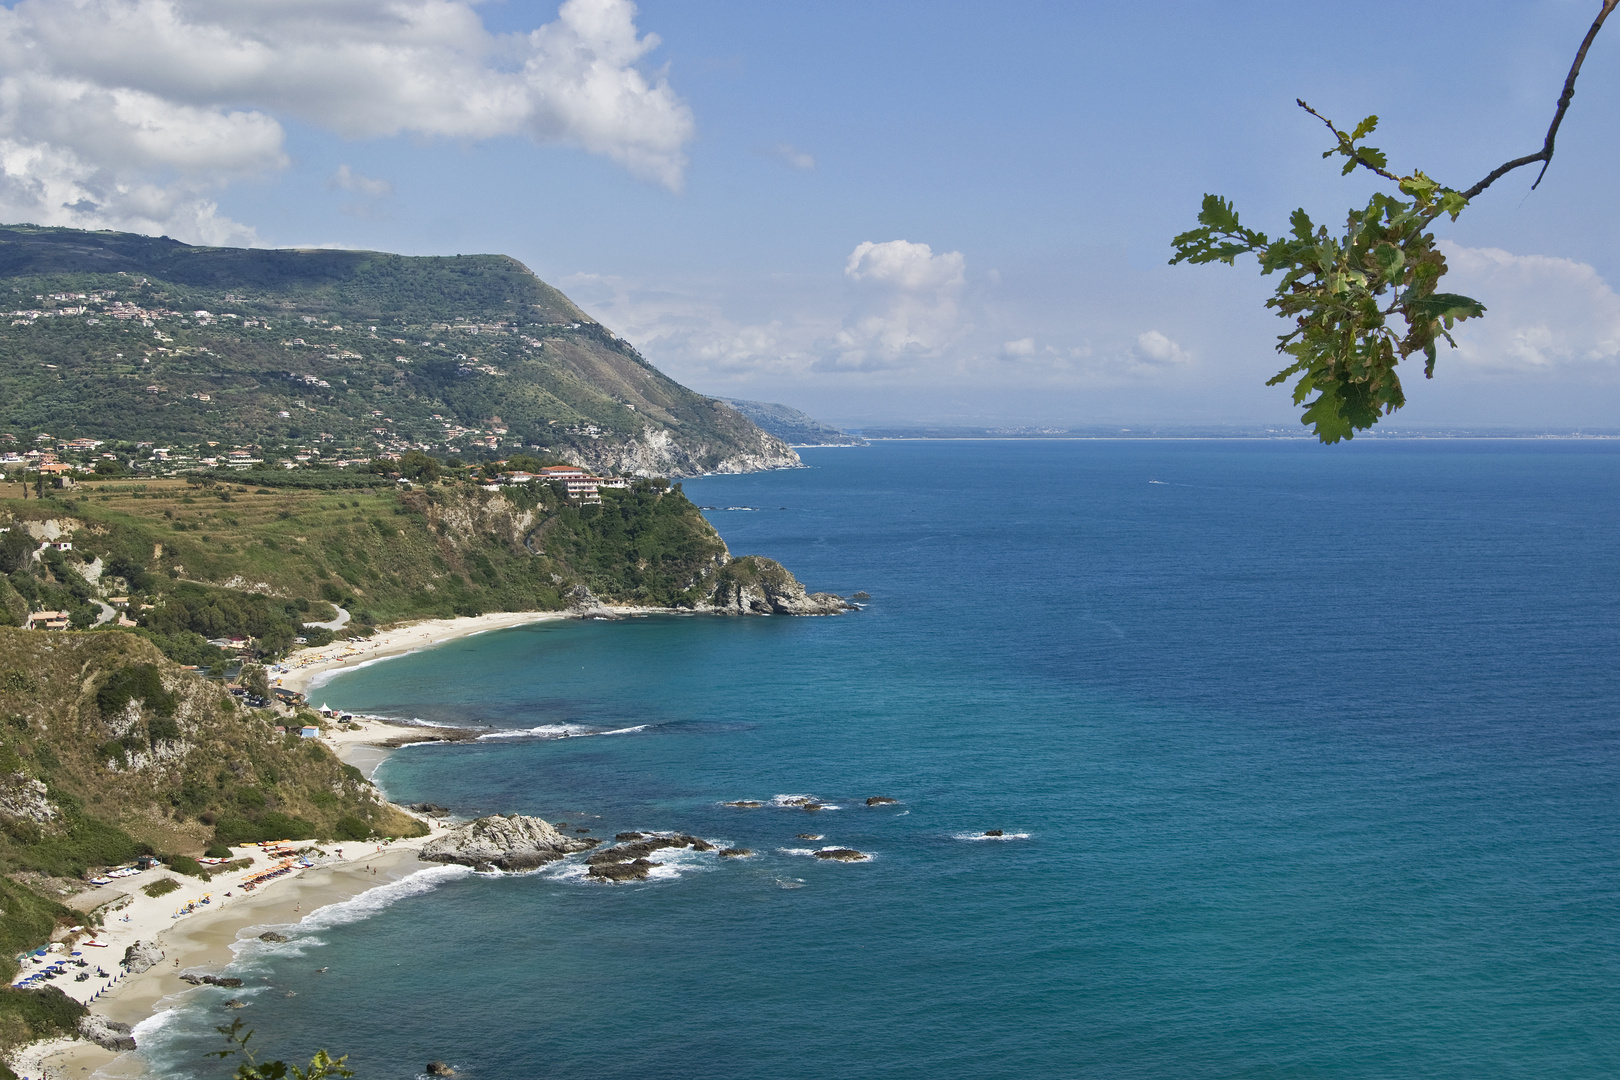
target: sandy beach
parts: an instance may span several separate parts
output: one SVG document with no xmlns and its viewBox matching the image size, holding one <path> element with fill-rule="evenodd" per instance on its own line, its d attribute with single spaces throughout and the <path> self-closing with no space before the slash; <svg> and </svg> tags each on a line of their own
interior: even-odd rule
<svg viewBox="0 0 1620 1080">
<path fill-rule="evenodd" d="M 288 669 L 274 680 L 274 685 L 304 693 L 320 676 L 362 663 L 402 655 L 459 638 L 494 630 L 571 617 L 567 612 L 508 612 L 469 617 L 428 620 L 380 630 L 371 638 L 359 641 L 339 641 L 323 647 L 302 649 L 292 653 L 280 667 Z"/>
<path fill-rule="evenodd" d="M 428 865 L 417 858 L 417 848 L 444 830 L 436 827 L 431 835 L 382 845 L 373 841 L 320 845 L 329 855 L 315 867 L 299 870 L 246 893 L 239 882 L 275 864 L 259 857 L 253 867 L 206 883 L 178 877 L 186 888 L 155 899 L 143 895 L 137 885 L 169 875 L 155 871 L 128 880 L 131 905 L 109 916 L 104 931 L 93 938 L 107 947 L 80 947 L 87 961 L 115 973 L 128 945 L 137 940 L 157 941 L 165 959 L 144 973 L 126 975 L 112 983 L 97 979 L 81 984 L 59 979 L 55 984 L 109 1019 L 133 1025 L 173 1005 L 197 989 L 179 978 L 183 972 L 208 973 L 219 971 L 234 958 L 230 947 L 246 928 L 294 924 L 320 908 L 405 877 Z M 131 1077 L 144 1075 L 138 1056 L 110 1052 L 82 1040 L 55 1040 L 30 1046 L 17 1054 L 11 1067 L 21 1077 L 38 1080 L 47 1068 L 51 1077 Z M 176 908 L 211 891 L 212 903 L 176 920 Z M 87 892 L 74 900 L 89 907 L 103 899 Z M 124 890 L 105 886 L 95 894 L 112 892 L 111 900 Z"/>
<path fill-rule="evenodd" d="M 212 973 L 224 967 L 234 957 L 230 947 L 245 928 L 292 924 L 320 908 L 403 878 L 428 865 L 417 858 L 416 849 L 445 830 L 440 823 L 427 836 L 391 842 L 327 842 L 316 845 L 327 854 L 312 867 L 297 869 L 246 892 L 241 882 L 278 864 L 255 845 L 232 850 L 236 857 L 254 857 L 254 866 L 206 882 L 156 869 L 75 896 L 70 903 L 87 913 L 101 906 L 113 907 L 93 945 L 77 945 L 90 967 L 116 974 L 127 947 L 138 940 L 158 942 L 165 960 L 143 973 L 77 982 L 63 978 L 52 983 L 113 1021 L 136 1025 L 198 989 L 178 978 L 183 972 Z M 520 612 L 424 621 L 381 630 L 370 639 L 299 650 L 288 657 L 273 684 L 305 693 L 323 675 L 488 631 L 571 617 L 567 612 Z M 83 1040 L 59 1039 L 34 1044 L 13 1054 L 11 1068 L 26 1080 L 43 1078 L 127 1078 L 145 1075 L 138 1054 L 110 1052 Z M 431 730 L 364 720 L 346 729 L 328 728 L 320 738 L 343 760 L 370 776 L 391 751 L 387 744 L 405 734 L 431 735 Z M 145 896 L 140 887 L 166 876 L 180 882 L 182 889 L 157 898 Z M 663 608 L 612 608 L 615 615 L 631 616 L 666 613 Z M 192 912 L 176 915 L 189 904 L 196 904 Z"/>
</svg>

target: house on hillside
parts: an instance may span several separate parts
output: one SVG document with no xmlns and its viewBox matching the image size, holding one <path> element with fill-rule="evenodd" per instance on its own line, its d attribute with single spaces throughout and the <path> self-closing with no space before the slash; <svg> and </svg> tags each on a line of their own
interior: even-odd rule
<svg viewBox="0 0 1620 1080">
<path fill-rule="evenodd" d="M 28 629 L 51 630 L 67 630 L 69 626 L 69 613 L 65 611 L 41 611 L 28 614 L 23 628 Z"/>
</svg>

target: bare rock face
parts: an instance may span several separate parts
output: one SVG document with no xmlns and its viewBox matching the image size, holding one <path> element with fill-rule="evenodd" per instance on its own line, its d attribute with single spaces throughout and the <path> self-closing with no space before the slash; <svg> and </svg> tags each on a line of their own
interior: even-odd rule
<svg viewBox="0 0 1620 1080">
<path fill-rule="evenodd" d="M 132 975 L 146 971 L 164 959 L 164 952 L 153 941 L 137 940 L 126 949 L 122 964 Z"/>
<path fill-rule="evenodd" d="M 745 556 L 729 561 L 713 578 L 713 588 L 708 601 L 710 609 L 720 613 L 741 615 L 756 614 L 827 615 L 855 609 L 840 597 L 827 593 L 807 594 L 805 589 L 789 571 L 773 560 L 759 556 Z"/>
<path fill-rule="evenodd" d="M 569 602 L 569 615 L 583 619 L 587 618 L 618 619 L 618 614 L 606 606 L 583 584 L 578 584 L 566 595 Z"/>
<path fill-rule="evenodd" d="M 418 856 L 425 861 L 456 863 L 482 869 L 528 870 L 596 846 L 596 840 L 568 836 L 540 818 L 513 815 L 485 817 L 465 824 L 423 846 Z"/>
<path fill-rule="evenodd" d="M 41 825 L 52 823 L 60 816 L 60 810 L 48 799 L 48 789 L 44 783 L 21 772 L 16 772 L 0 778 L 0 815 L 30 820 Z"/>
<path fill-rule="evenodd" d="M 79 1035 L 106 1049 L 113 1051 L 128 1051 L 137 1049 L 130 1025 L 112 1021 L 103 1016 L 95 1014 L 86 1014 L 79 1019 L 78 1026 Z"/>
</svg>

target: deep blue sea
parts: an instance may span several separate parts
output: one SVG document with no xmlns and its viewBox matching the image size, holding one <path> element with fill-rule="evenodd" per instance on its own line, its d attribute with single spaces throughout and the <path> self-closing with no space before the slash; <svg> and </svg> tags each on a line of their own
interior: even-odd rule
<svg viewBox="0 0 1620 1080">
<path fill-rule="evenodd" d="M 441 867 L 305 921 L 287 947 L 245 953 L 240 966 L 261 990 L 235 1015 L 208 989 L 146 1036 L 159 1076 L 213 1076 L 211 1026 L 239 1014 L 276 1053 L 345 1050 L 362 1078 L 412 1077 L 436 1057 L 472 1080 L 1131 1078 L 1612 1077 L 1620 1074 L 1620 444 L 1536 441 L 1366 441 L 1328 449 L 1304 441 L 914 442 L 803 451 L 807 469 L 685 483 L 735 552 L 777 557 L 813 589 L 871 593 L 867 610 L 830 619 L 675 617 L 544 625 L 484 635 L 340 676 L 317 695 L 366 713 L 493 725 L 509 737 L 398 752 L 377 776 L 395 799 L 443 802 L 462 815 L 521 811 L 594 831 L 681 830 L 759 852 L 742 861 L 684 852 L 641 885 L 593 885 L 572 865 L 506 878 Z M 720 804 L 804 794 L 832 804 L 822 812 Z M 871 853 L 864 863 L 822 863 L 808 853 L 832 844 Z"/>
</svg>

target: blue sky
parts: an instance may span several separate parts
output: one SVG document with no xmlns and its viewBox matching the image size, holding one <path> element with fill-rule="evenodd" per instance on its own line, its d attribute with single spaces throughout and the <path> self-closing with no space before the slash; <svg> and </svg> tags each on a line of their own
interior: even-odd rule
<svg viewBox="0 0 1620 1080">
<path fill-rule="evenodd" d="M 574 0 L 560 15 L 557 3 L 339 0 L 86 0 L 74 5 L 21 0 L 0 14 L 0 217 L 167 233 L 190 241 L 357 246 L 413 253 L 503 252 L 517 257 L 631 340 L 669 374 L 706 393 L 787 402 L 846 425 L 907 421 L 989 424 L 1296 424 L 1285 390 L 1265 387 L 1281 325 L 1259 307 L 1269 289 L 1253 269 L 1166 267 L 1170 235 L 1189 227 L 1205 190 L 1231 195 L 1250 224 L 1276 232 L 1296 205 L 1332 222 L 1371 189 L 1319 158 L 1327 134 L 1293 104 L 1299 96 L 1346 124 L 1375 111 L 1392 164 L 1465 187 L 1500 162 L 1539 147 L 1560 82 L 1597 2 L 1486 3 L 782 4 Z M 1619 427 L 1620 299 L 1610 179 L 1616 175 L 1620 21 L 1592 49 L 1548 179 L 1529 195 L 1530 169 L 1506 178 L 1443 231 L 1457 289 L 1480 297 L 1492 313 L 1443 356 L 1435 381 L 1411 375 L 1399 426 Z"/>
</svg>

